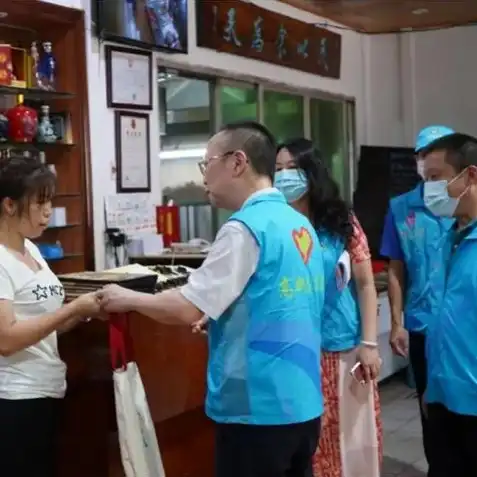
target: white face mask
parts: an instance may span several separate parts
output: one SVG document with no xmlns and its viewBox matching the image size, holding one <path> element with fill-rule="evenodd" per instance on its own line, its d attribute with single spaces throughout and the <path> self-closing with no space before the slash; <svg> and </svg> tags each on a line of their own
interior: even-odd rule
<svg viewBox="0 0 477 477">
<path fill-rule="evenodd" d="M 445 180 L 435 181 L 426 181 L 424 184 L 424 202 L 426 206 L 434 215 L 442 217 L 453 217 L 462 196 L 468 191 L 468 187 L 456 198 L 449 196 L 448 189 L 449 185 L 456 181 L 465 170 L 460 173 L 460 174 L 450 181 Z"/>
</svg>

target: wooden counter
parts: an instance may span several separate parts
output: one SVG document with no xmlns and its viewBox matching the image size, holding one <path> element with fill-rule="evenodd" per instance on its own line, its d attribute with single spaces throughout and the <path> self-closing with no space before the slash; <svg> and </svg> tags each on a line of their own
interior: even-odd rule
<svg viewBox="0 0 477 477">
<path fill-rule="evenodd" d="M 182 254 L 162 253 L 164 254 L 153 255 L 129 256 L 128 260 L 130 264 L 138 263 L 145 266 L 164 265 L 181 265 L 193 268 L 197 268 L 201 266 L 207 255 L 206 253 L 198 254 Z"/>
<path fill-rule="evenodd" d="M 135 357 L 141 373 L 154 422 L 167 477 L 208 477 L 213 475 L 213 423 L 206 418 L 203 410 L 207 351 L 206 339 L 202 336 L 193 335 L 188 327 L 165 326 L 133 313 L 130 317 L 130 327 Z M 60 337 L 60 352 L 68 365 L 68 379 L 69 387 L 65 403 L 60 453 L 61 457 L 61 468 L 60 477 L 124 477 L 121 466 L 117 439 L 111 367 L 110 369 L 107 323 L 92 321 Z"/>
</svg>

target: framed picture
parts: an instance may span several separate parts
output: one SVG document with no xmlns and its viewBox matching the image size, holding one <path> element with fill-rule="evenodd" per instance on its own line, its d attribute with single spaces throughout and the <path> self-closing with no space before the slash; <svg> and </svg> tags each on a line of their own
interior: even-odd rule
<svg viewBox="0 0 477 477">
<path fill-rule="evenodd" d="M 124 111 L 115 111 L 115 118 L 116 169 L 117 193 L 128 193 L 151 192 L 151 174 L 150 151 L 150 132 L 149 115 L 146 113 L 140 113 Z"/>
<path fill-rule="evenodd" d="M 134 49 L 106 45 L 105 49 L 106 61 L 107 103 L 109 108 L 140 110 L 152 110 L 153 106 L 152 83 L 153 68 L 152 53 Z"/>
</svg>

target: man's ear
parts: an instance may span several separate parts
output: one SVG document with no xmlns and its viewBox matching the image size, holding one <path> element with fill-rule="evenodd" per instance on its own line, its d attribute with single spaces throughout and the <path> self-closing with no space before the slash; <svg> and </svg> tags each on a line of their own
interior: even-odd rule
<svg viewBox="0 0 477 477">
<path fill-rule="evenodd" d="M 246 153 L 241 150 L 237 150 L 234 154 L 234 175 L 237 177 L 243 174 L 246 169 L 248 162 L 249 162 Z"/>
<path fill-rule="evenodd" d="M 468 167 L 468 176 L 471 184 L 477 184 L 477 166 L 473 165 L 472 165 Z"/>
</svg>

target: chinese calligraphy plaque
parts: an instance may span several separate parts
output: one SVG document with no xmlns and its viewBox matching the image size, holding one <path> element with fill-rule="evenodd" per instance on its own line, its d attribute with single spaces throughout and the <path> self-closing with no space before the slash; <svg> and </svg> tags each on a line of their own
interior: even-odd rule
<svg viewBox="0 0 477 477">
<path fill-rule="evenodd" d="M 251 3 L 234 0 L 226 1 L 197 0 L 197 46 L 248 58 L 255 59 L 330 78 L 339 79 L 341 66 L 341 36 L 335 32 L 293 19 L 259 7 Z"/>
</svg>

